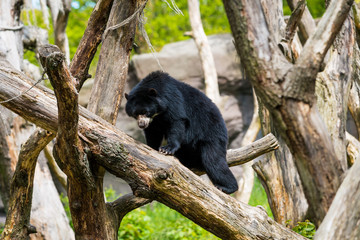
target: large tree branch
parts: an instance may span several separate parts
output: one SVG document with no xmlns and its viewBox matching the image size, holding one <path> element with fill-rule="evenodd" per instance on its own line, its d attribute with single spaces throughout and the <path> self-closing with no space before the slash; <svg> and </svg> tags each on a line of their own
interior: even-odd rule
<svg viewBox="0 0 360 240">
<path fill-rule="evenodd" d="M 136 196 L 155 199 L 178 211 L 198 224 L 218 236 L 225 239 L 258 238 L 274 238 L 305 239 L 294 233 L 270 219 L 263 210 L 236 201 L 231 197 L 222 193 L 215 188 L 208 185 L 181 164 L 174 158 L 161 155 L 147 146 L 137 142 L 105 121 L 84 109 L 80 109 L 79 130 L 83 140 L 88 143 L 95 160 L 113 174 L 126 180 L 132 188 Z M 51 131 L 57 132 L 57 117 L 54 97 L 38 88 L 34 89 L 13 102 L 6 105 L 13 110 L 20 113 L 23 117 L 33 119 L 41 126 Z M 4 100 L 11 93 L 17 93 L 17 89 L 30 86 L 21 78 L 25 78 L 21 73 L 0 67 L 0 99 Z M 54 119 L 49 118 L 45 111 L 38 108 L 40 103 Z M 198 218 L 199 213 L 204 217 Z"/>
<path fill-rule="evenodd" d="M 57 141 L 55 145 L 55 149 L 58 156 L 62 161 L 60 166 L 67 176 L 73 179 L 80 178 L 86 179 L 87 187 L 94 186 L 90 169 L 88 165 L 87 159 L 84 159 L 85 156 L 83 150 L 78 134 L 78 98 L 78 94 L 75 88 L 75 79 L 71 77 L 70 71 L 68 69 L 64 60 L 64 56 L 58 47 L 51 45 L 45 45 L 39 50 L 40 60 L 45 69 L 54 88 L 55 95 L 58 100 L 57 102 L 58 110 L 58 120 Z"/>
</svg>

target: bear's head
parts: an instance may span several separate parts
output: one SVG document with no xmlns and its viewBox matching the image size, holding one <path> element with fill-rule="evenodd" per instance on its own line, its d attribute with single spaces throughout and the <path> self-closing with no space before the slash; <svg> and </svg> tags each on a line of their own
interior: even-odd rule
<svg viewBox="0 0 360 240">
<path fill-rule="evenodd" d="M 125 93 L 125 97 L 127 101 L 125 109 L 128 116 L 132 117 L 136 119 L 139 127 L 143 129 L 147 128 L 153 119 L 153 118 L 162 113 L 165 110 L 162 106 L 160 98 L 158 98 L 158 93 L 154 88 L 145 89 L 140 91 L 131 91 L 129 94 Z"/>
</svg>

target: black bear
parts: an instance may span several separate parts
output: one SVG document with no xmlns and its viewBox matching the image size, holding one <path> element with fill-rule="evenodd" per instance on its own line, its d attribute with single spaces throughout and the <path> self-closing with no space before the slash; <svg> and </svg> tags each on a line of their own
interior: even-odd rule
<svg viewBox="0 0 360 240">
<path fill-rule="evenodd" d="M 235 192 L 238 188 L 237 182 L 229 168 L 226 161 L 227 131 L 225 124 L 220 112 L 214 103 L 204 94 L 198 90 L 169 76 L 167 73 L 157 71 L 151 73 L 133 88 L 129 94 L 124 94 L 127 100 L 126 107 L 126 113 L 131 117 L 136 119 L 140 128 L 144 129 L 147 145 L 165 154 L 174 155 L 179 159 L 182 164 L 189 168 L 204 170 L 207 174 L 215 186 L 224 192 L 229 194 Z M 160 146 L 164 138 L 168 143 L 164 146 Z"/>
</svg>

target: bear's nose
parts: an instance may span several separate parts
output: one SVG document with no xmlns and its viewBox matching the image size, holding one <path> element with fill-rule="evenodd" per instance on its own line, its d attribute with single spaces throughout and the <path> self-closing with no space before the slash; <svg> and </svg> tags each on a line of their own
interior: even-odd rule
<svg viewBox="0 0 360 240">
<path fill-rule="evenodd" d="M 143 129 L 147 128 L 150 123 L 151 118 L 150 120 L 150 118 L 145 116 L 146 115 L 138 115 L 137 118 L 137 120 L 139 128 Z"/>
</svg>

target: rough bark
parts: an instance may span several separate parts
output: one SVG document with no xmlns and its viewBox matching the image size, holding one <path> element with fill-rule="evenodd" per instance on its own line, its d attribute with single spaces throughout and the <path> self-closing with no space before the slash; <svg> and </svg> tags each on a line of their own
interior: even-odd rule
<svg viewBox="0 0 360 240">
<path fill-rule="evenodd" d="M 88 107 L 89 110 L 95 113 L 104 119 L 114 124 L 116 120 L 124 89 L 124 85 L 126 80 L 128 68 L 128 62 L 134 39 L 136 27 L 138 20 L 138 14 L 141 14 L 142 9 L 136 14 L 135 14 L 139 8 L 144 8 L 147 1 L 143 0 L 134 1 L 116 0 L 112 8 L 107 26 L 108 29 L 105 34 L 105 38 L 102 45 L 94 83 Z M 133 17 L 128 23 L 113 30 L 111 27 L 128 19 L 129 17 Z M 106 94 L 101 88 L 107 88 Z"/>
<path fill-rule="evenodd" d="M 188 0 L 188 9 L 191 27 L 192 29 L 192 36 L 198 49 L 201 63 L 204 76 L 205 84 L 205 93 L 212 101 L 218 105 L 220 104 L 220 96 L 218 84 L 217 74 L 215 64 L 207 37 L 205 33 L 202 25 L 200 11 L 199 0 Z"/>
<path fill-rule="evenodd" d="M 267 194 L 269 204 L 275 220 L 280 223 L 291 227 L 304 220 L 308 209 L 308 204 L 304 194 L 304 190 L 302 186 L 300 178 L 295 165 L 293 156 L 283 140 L 275 130 L 268 112 L 260 101 L 260 114 L 262 121 L 262 127 L 263 133 L 273 132 L 279 140 L 279 148 L 274 152 L 267 154 L 264 159 L 254 163 L 253 167 Z"/>
<path fill-rule="evenodd" d="M 352 166 L 356 161 L 360 161 L 360 142 L 350 134 L 348 133 L 346 133 L 347 148 L 347 152 L 348 162 L 349 166 Z"/>
<path fill-rule="evenodd" d="M 30 225 L 30 216 L 33 187 L 33 183 L 36 163 L 38 156 L 43 148 L 45 147 L 52 138 L 51 133 L 46 131 L 35 131 L 36 136 L 33 136 L 23 145 L 19 155 L 19 159 L 16 168 L 15 172 L 12 178 L 9 203 L 4 232 L 3 231 L 2 239 L 28 239 L 30 233 L 35 233 L 36 231 L 35 227 Z"/>
<path fill-rule="evenodd" d="M 298 51 L 297 53 L 293 47 L 292 49 L 292 43 L 296 33 L 298 26 L 300 23 L 302 17 L 305 10 L 306 4 L 306 0 L 302 0 L 297 3 L 297 4 L 290 17 L 286 26 L 285 33 L 283 39 L 280 41 L 279 46 L 284 55 L 287 57 L 288 61 L 294 63 L 298 56 Z"/>
<path fill-rule="evenodd" d="M 85 80 L 89 78 L 88 69 L 89 71 L 90 64 L 102 39 L 102 36 L 105 30 L 108 19 L 113 2 L 113 0 L 100 0 L 95 7 L 89 19 L 88 25 L 80 42 L 77 50 L 70 65 L 70 70 L 72 75 L 77 81 L 76 87 L 79 92 Z"/>
<path fill-rule="evenodd" d="M 350 91 L 348 105 L 349 110 L 354 120 L 357 130 L 358 135 L 360 138 L 360 53 L 359 46 L 357 43 L 354 47 L 353 63 L 352 68 L 352 85 Z"/>
<path fill-rule="evenodd" d="M 326 66 L 323 72 L 319 73 L 317 77 L 316 87 L 317 101 L 318 108 L 331 137 L 337 158 L 339 160 L 344 171 L 348 169 L 346 154 L 346 138 L 345 136 L 348 100 L 352 79 L 352 63 L 355 40 L 355 30 L 349 15 L 342 28 L 329 51 L 329 58 Z"/>
<path fill-rule="evenodd" d="M 110 219 L 108 219 L 102 188 L 96 188 L 98 182 L 102 184 L 102 175 L 97 179 L 98 169 L 91 169 L 82 143 L 78 134 L 78 95 L 75 87 L 76 83 L 75 79 L 71 77 L 70 72 L 66 66 L 63 56 L 58 48 L 49 45 L 42 48 L 39 53 L 41 62 L 46 69 L 57 99 L 58 109 L 58 129 L 54 149 L 55 157 L 68 178 L 68 195 L 76 237 L 80 239 L 90 239 L 96 236 L 101 239 L 112 239 L 116 234 L 116 230 L 112 228 Z"/>
<path fill-rule="evenodd" d="M 294 239 L 305 239 L 270 219 L 263 210 L 236 201 L 231 197 L 224 194 L 215 188 L 206 184 L 190 171 L 179 163 L 175 158 L 162 155 L 147 146 L 137 142 L 105 121 L 84 109 L 80 107 L 79 128 L 79 136 L 87 143 L 95 161 L 117 176 L 126 180 L 132 188 L 135 196 L 157 200 L 178 211 L 198 224 L 218 236 L 225 239 L 243 239 L 266 238 L 281 239 L 285 238 Z M 57 117 L 54 97 L 45 89 L 39 86 L 13 102 L 5 104 L 12 110 L 21 113 L 23 117 L 35 120 L 38 125 L 50 131 L 57 132 Z M 23 88 L 28 86 L 22 74 L 5 68 L 1 63 L 0 99 L 4 99 L 19 88 Z M 80 207 L 85 203 L 79 202 Z M 39 108 L 40 103 L 44 108 Z M 82 198 L 88 198 L 85 194 Z"/>
<path fill-rule="evenodd" d="M 10 134 L 10 127 L 8 121 L 7 123 L 8 118 L 12 118 L 13 114 L 6 109 L 1 106 L 0 109 L 0 189 L 1 197 L 6 213 L 8 208 L 8 203 L 10 196 L 10 180 L 12 176 L 13 172 L 11 165 L 11 153 L 8 144 L 6 140 Z"/>
<path fill-rule="evenodd" d="M 360 203 L 358 200 L 360 197 L 360 177 L 359 173 L 360 169 L 360 161 L 355 161 L 354 165 L 350 169 L 340 187 L 327 214 L 319 228 L 316 232 L 314 239 L 319 240 L 323 239 L 326 240 L 358 239 L 360 236 L 360 230 L 359 226 L 360 220 Z M 360 144 L 358 141 L 356 145 Z M 356 157 L 359 159 L 359 155 Z"/>
<path fill-rule="evenodd" d="M 273 34 L 268 28 L 272 23 L 266 23 L 261 6 L 258 2 L 245 0 L 223 0 L 234 38 L 236 48 L 245 67 L 246 72 L 254 87 L 257 95 L 269 110 L 274 121 L 275 127 L 288 146 L 295 159 L 295 164 L 299 172 L 304 188 L 306 197 L 309 203 L 312 219 L 318 226 L 324 217 L 341 182 L 341 176 L 345 172 L 336 156 L 330 137 L 317 110 L 315 102 L 315 79 L 324 58 L 347 16 L 353 1 L 351 0 L 332 1 L 320 22 L 315 32 L 307 41 L 301 54 L 294 65 L 289 64 L 276 47 L 277 44 L 273 42 Z"/>
<path fill-rule="evenodd" d="M 235 192 L 234 197 L 238 200 L 247 203 L 250 199 L 252 191 L 254 184 L 255 175 L 254 171 L 251 166 L 252 162 L 242 165 L 242 173 L 240 179 L 238 179 L 239 191 Z M 247 146 L 253 142 L 256 138 L 261 128 L 260 120 L 259 115 L 259 108 L 257 98 L 253 91 L 254 106 L 254 110 L 252 119 L 250 124 L 241 142 L 241 146 Z"/>
<path fill-rule="evenodd" d="M 89 109 L 109 122 L 114 124 L 118 113 L 125 85 L 125 81 L 127 77 L 127 69 L 129 60 L 129 56 L 135 36 L 135 31 L 139 15 L 141 14 L 146 2 L 147 1 L 127 2 L 131 9 L 124 8 L 124 1 L 115 1 L 113 8 L 110 15 L 106 30 L 104 34 L 104 41 L 101 52 L 95 79 L 97 86 L 93 86 L 93 92 L 97 93 L 96 97 L 91 97 L 88 104 Z M 106 216 L 112 219 L 114 229 L 118 229 L 122 219 L 127 213 L 135 208 L 151 202 L 152 201 L 127 195 L 119 198 L 115 203 L 107 203 L 108 212 L 115 213 L 111 215 Z M 96 181 L 96 191 L 100 196 L 93 196 L 101 202 L 101 207 L 105 207 L 105 202 L 103 198 L 103 184 L 102 180 L 105 173 L 104 169 L 100 166 L 90 162 L 92 169 L 97 169 L 98 177 L 102 181 Z M 116 44 L 116 51 L 113 51 L 113 44 Z M 103 76 L 111 74 L 108 80 Z M 113 99 L 116 98 L 115 105 Z"/>
<path fill-rule="evenodd" d="M 308 8 L 306 6 L 300 22 L 299 27 L 299 36 L 302 43 L 305 44 L 306 40 L 314 33 L 316 28 L 316 24 Z M 297 5 L 300 0 L 287 0 L 287 2 L 291 10 L 294 11 Z"/>
</svg>

